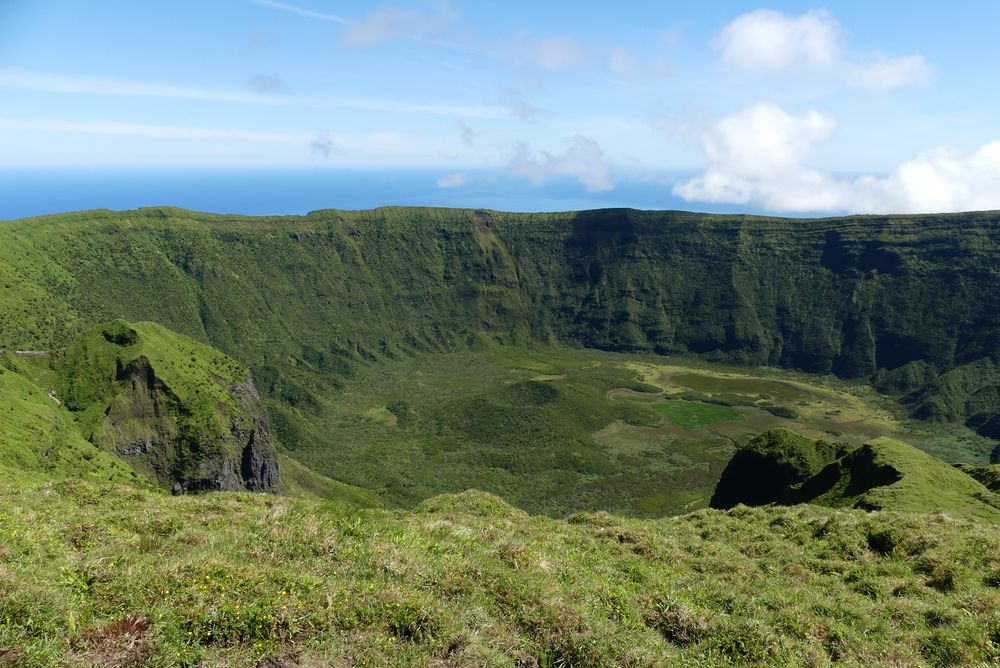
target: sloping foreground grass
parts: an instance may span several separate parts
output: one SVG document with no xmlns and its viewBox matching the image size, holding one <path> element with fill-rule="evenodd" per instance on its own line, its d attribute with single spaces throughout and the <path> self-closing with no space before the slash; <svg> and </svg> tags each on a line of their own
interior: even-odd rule
<svg viewBox="0 0 1000 668">
<path fill-rule="evenodd" d="M 494 497 L 476 492 L 433 498 L 409 513 L 358 509 L 345 504 L 260 495 L 219 493 L 175 498 L 119 486 L 64 482 L 0 490 L 0 663 L 19 666 L 88 665 L 322 666 L 327 665 L 530 666 L 784 666 L 995 665 L 1000 659 L 1000 536 L 997 526 L 934 515 L 871 514 L 809 506 L 708 511 L 657 521 L 628 520 L 602 514 L 578 515 L 564 521 L 526 515 Z"/>
</svg>

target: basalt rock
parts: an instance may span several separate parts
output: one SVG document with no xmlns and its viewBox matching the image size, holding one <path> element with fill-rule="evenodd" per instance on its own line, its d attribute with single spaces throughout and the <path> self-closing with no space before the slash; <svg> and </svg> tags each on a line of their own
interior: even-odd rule
<svg viewBox="0 0 1000 668">
<path fill-rule="evenodd" d="M 92 416 L 91 441 L 106 451 L 110 451 L 176 494 L 205 491 L 278 492 L 280 484 L 277 455 L 268 417 L 248 371 L 238 363 L 212 349 L 150 323 L 134 325 L 119 322 L 97 327 L 97 331 L 84 336 L 57 368 L 66 378 L 71 410 L 79 411 L 82 423 Z"/>
</svg>

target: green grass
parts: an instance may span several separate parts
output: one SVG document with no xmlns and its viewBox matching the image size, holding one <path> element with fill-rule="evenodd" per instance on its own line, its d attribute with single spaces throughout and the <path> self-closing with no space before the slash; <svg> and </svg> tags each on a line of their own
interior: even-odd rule
<svg viewBox="0 0 1000 668">
<path fill-rule="evenodd" d="M 934 419 L 967 421 L 987 435 L 993 431 L 999 369 L 990 360 L 1000 316 L 992 300 L 997 247 L 992 238 L 995 213 L 804 220 L 619 210 L 547 214 L 390 207 L 371 211 L 319 211 L 304 217 L 239 217 L 161 208 L 122 212 L 90 211 L 0 224 L 0 347 L 42 349 L 65 347 L 93 324 L 117 318 L 154 322 L 212 345 L 252 368 L 264 391 L 295 422 L 297 409 L 319 403 L 346 384 L 362 365 L 422 352 L 480 349 L 502 343 L 584 346 L 616 351 L 696 354 L 711 361 L 784 367 L 863 380 L 877 376 L 886 391 L 916 391 L 910 409 Z M 952 460 L 983 460 L 983 452 L 968 453 L 965 442 L 934 444 Z M 517 364 L 549 375 L 548 361 L 527 359 Z M 878 274 L 879 280 L 858 284 L 859 277 Z M 322 431 L 300 424 L 302 435 Z"/>
<path fill-rule="evenodd" d="M 758 378 L 735 378 L 695 373 L 683 373 L 675 375 L 670 378 L 671 383 L 709 394 L 731 394 L 742 395 L 757 398 L 768 398 L 784 401 L 804 400 L 814 398 L 813 394 L 793 384 L 781 381 Z"/>
<path fill-rule="evenodd" d="M 945 463 L 901 441 L 884 437 L 875 439 L 858 447 L 813 440 L 783 429 L 774 429 L 758 436 L 740 448 L 727 466 L 712 498 L 712 507 L 729 508 L 741 503 L 756 505 L 771 503 L 813 503 L 827 506 L 929 513 L 944 512 L 954 516 L 1000 524 L 1000 497 L 970 473 L 982 474 L 982 467 L 969 471 L 968 467 L 956 467 Z"/>
<path fill-rule="evenodd" d="M 23 364 L 8 355 L 0 357 L 0 479 L 7 481 L 50 479 L 54 477 L 77 477 L 95 481 L 115 481 L 141 486 L 148 483 L 120 460 L 100 450 L 81 436 L 69 414 L 58 404 L 54 394 L 13 369 L 23 368 Z"/>
<path fill-rule="evenodd" d="M 0 224 L 0 347 L 54 350 L 50 357 L 3 357 L 0 383 L 0 665 L 419 665 L 578 666 L 743 665 L 993 665 L 1000 661 L 1000 556 L 996 497 L 972 477 L 895 441 L 875 438 L 895 427 L 898 406 L 861 385 L 869 377 L 929 421 L 919 444 L 950 459 L 985 463 L 989 440 L 968 440 L 964 421 L 986 436 L 999 432 L 1000 369 L 996 363 L 995 214 L 798 220 L 626 211 L 537 214 L 390 208 L 363 212 L 326 211 L 299 218 L 217 216 L 172 209 L 74 214 Z M 184 419 L 209 444 L 241 417 L 229 388 L 254 372 L 283 445 L 284 497 L 223 494 L 171 499 L 95 446 L 118 399 L 117 368 L 146 358 L 185 408 Z M 653 517 L 703 506 L 737 442 L 785 419 L 757 406 L 761 401 L 795 403 L 797 429 L 871 443 L 829 462 L 805 455 L 813 501 L 830 506 L 703 511 L 662 520 L 626 519 L 599 511 Z M 856 387 L 814 392 L 769 370 L 737 377 L 698 367 L 706 361 L 788 368 L 858 379 Z M 652 353 L 687 355 L 675 389 L 696 400 L 660 400 L 657 378 L 638 378 L 628 362 L 662 363 Z M 616 401 L 630 392 L 650 394 L 654 402 Z M 899 479 L 870 486 L 880 470 Z"/>
<path fill-rule="evenodd" d="M 845 456 L 834 465 L 838 469 L 834 486 L 811 501 L 835 506 L 848 505 L 859 507 L 919 512 L 945 511 L 964 517 L 979 518 L 1000 524 L 1000 495 L 991 493 L 984 485 L 965 473 L 902 442 L 887 438 L 881 438 Z M 866 489 L 866 484 L 876 469 L 889 469 L 896 472 L 897 481 Z"/>
<path fill-rule="evenodd" d="M 604 514 L 581 514 L 564 521 L 526 515 L 494 497 L 475 492 L 432 499 L 411 513 L 362 510 L 342 503 L 239 494 L 170 497 L 126 488 L 64 482 L 0 490 L 0 658 L 17 666 L 86 665 L 209 666 L 272 665 L 631 666 L 972 666 L 1000 662 L 1000 536 L 994 526 L 938 516 L 832 510 L 808 506 L 700 512 L 668 520 L 628 520 Z"/>
<path fill-rule="evenodd" d="M 68 476 L 81 475 L 94 466 L 57 466 L 53 462 L 80 450 L 103 472 L 107 460 L 128 471 L 122 459 L 145 477 L 168 489 L 180 484 L 180 490 L 227 489 L 277 491 L 276 449 L 268 425 L 268 417 L 253 384 L 249 369 L 224 353 L 153 323 L 129 323 L 119 320 L 92 327 L 67 349 L 29 356 L 7 353 L 2 358 L 4 371 L 11 381 L 0 390 L 0 405 L 10 413 L 6 433 L 0 433 L 0 458 L 13 461 L 13 468 L 27 470 L 49 468 Z M 27 451 L 37 452 L 37 462 L 22 462 Z"/>
<path fill-rule="evenodd" d="M 490 347 L 483 351 L 409 356 L 360 368 L 330 400 L 288 411 L 271 403 L 276 430 L 292 456 L 323 475 L 371 490 L 390 504 L 412 506 L 440 492 L 478 488 L 494 493 L 535 512 L 562 515 L 584 509 L 612 509 L 628 513 L 642 512 L 632 495 L 605 494 L 599 482 L 625 475 L 651 476 L 648 458 L 624 458 L 594 437 L 598 431 L 618 421 L 656 426 L 661 419 L 650 409 L 607 400 L 607 392 L 635 382 L 635 374 L 605 355 L 546 347 Z"/>
<path fill-rule="evenodd" d="M 745 414 L 738 410 L 724 406 L 676 400 L 672 400 L 652 406 L 655 410 L 681 429 L 689 430 L 723 421 L 741 420 Z"/>
<path fill-rule="evenodd" d="M 1000 464 L 984 465 L 972 465 L 962 464 L 957 467 L 964 472 L 977 480 L 990 490 L 994 492 L 1000 493 Z"/>
</svg>

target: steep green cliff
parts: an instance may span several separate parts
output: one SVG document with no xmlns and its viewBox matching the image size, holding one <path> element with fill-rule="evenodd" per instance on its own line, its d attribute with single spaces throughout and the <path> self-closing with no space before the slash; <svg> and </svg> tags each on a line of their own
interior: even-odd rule
<svg viewBox="0 0 1000 668">
<path fill-rule="evenodd" d="M 210 490 L 278 491 L 280 487 L 277 458 L 268 419 L 247 369 L 230 357 L 155 324 L 116 321 L 91 328 L 65 352 L 52 359 L 60 397 L 75 416 L 82 435 L 108 453 L 112 453 L 176 492 Z"/>
<path fill-rule="evenodd" d="M 934 419 L 966 420 L 986 434 L 996 433 L 1000 379 L 994 361 L 1000 348 L 1000 311 L 994 298 L 1000 287 L 1000 214 L 859 217 L 808 220 L 615 210 L 552 214 L 514 214 L 483 211 L 387 208 L 370 211 L 319 211 L 305 217 L 255 218 L 201 214 L 175 209 L 87 212 L 0 224 L 0 282 L 9 297 L 0 302 L 0 346 L 58 348 L 92 323 L 117 317 L 154 321 L 216 346 L 251 366 L 270 398 L 308 408 L 312 397 L 330 391 L 363 360 L 467 345 L 481 335 L 509 341 L 556 341 L 605 349 L 700 353 L 708 358 L 747 364 L 768 364 L 855 378 L 884 380 L 894 370 L 906 367 L 881 386 L 892 392 L 906 391 L 917 415 Z"/>
<path fill-rule="evenodd" d="M 0 482 L 33 481 L 69 477 L 95 481 L 110 481 L 144 487 L 150 484 L 118 459 L 83 438 L 55 391 L 44 387 L 39 378 L 47 372 L 48 359 L 27 359 L 7 353 L 0 355 Z"/>
</svg>

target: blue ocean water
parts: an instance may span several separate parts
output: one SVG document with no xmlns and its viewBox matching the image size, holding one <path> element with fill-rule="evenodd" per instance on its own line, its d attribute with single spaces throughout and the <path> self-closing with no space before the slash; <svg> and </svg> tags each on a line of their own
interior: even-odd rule
<svg viewBox="0 0 1000 668">
<path fill-rule="evenodd" d="M 686 202 L 672 195 L 668 176 L 657 182 L 621 180 L 613 190 L 592 194 L 571 178 L 554 180 L 540 186 L 500 171 L 470 172 L 467 185 L 457 188 L 438 188 L 437 181 L 444 173 L 438 170 L 403 171 L 326 169 L 246 170 L 204 170 L 97 169 L 91 170 L 25 170 L 0 172 L 0 220 L 98 208 L 118 210 L 152 206 L 174 206 L 200 211 L 251 215 L 302 214 L 325 208 L 360 209 L 397 205 L 485 208 L 509 211 L 558 211 L 616 207 L 755 213 L 747 208 L 721 205 L 703 206 Z"/>
</svg>

